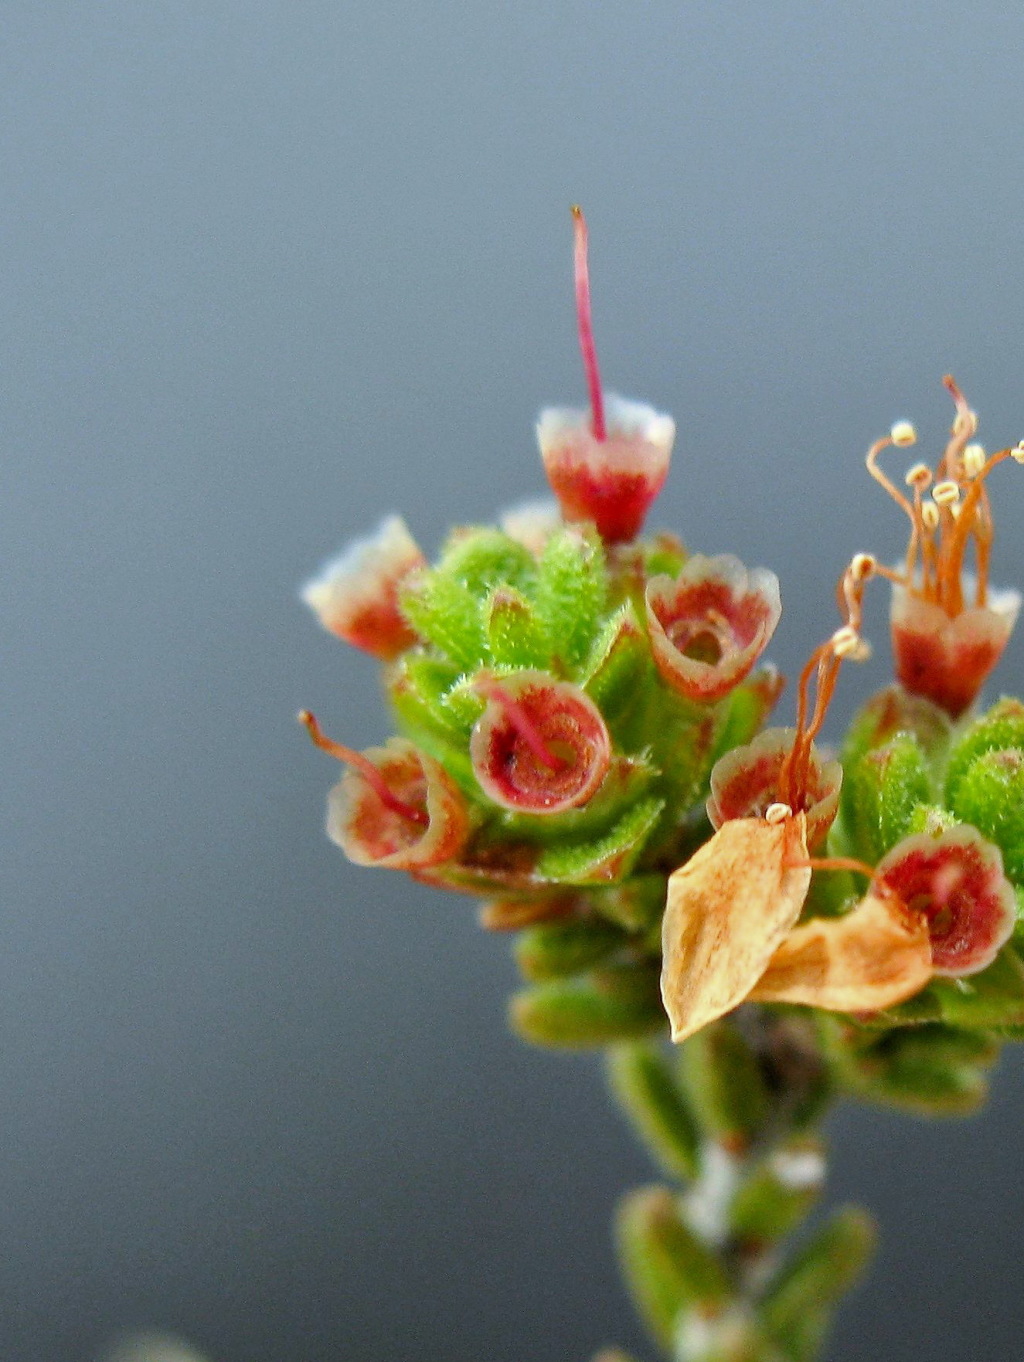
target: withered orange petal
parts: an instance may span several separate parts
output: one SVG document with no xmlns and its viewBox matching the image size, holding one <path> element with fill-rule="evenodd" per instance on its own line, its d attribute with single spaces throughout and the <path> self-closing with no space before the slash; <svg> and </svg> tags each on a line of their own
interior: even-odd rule
<svg viewBox="0 0 1024 1362">
<path fill-rule="evenodd" d="M 755 818 L 727 821 L 697 853 L 669 878 L 663 937 L 662 997 L 672 1025 L 672 1039 L 679 1042 L 741 1003 L 764 973 L 777 948 L 798 919 L 808 890 L 811 872 L 807 864 L 806 820 L 802 812 L 775 824 Z"/>
<path fill-rule="evenodd" d="M 840 1012 L 864 1012 L 881 1010 L 898 1004 L 915 994 L 930 980 L 933 971 L 927 922 L 921 915 L 908 913 L 892 896 L 869 895 L 845 917 L 812 920 L 794 929 L 774 954 L 768 968 L 749 996 L 755 1001 L 802 1004 Z"/>
</svg>

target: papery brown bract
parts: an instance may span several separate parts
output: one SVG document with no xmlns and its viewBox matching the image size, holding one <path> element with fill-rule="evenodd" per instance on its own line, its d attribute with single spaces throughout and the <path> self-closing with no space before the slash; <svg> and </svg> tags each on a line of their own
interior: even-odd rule
<svg viewBox="0 0 1024 1362">
<path fill-rule="evenodd" d="M 649 507 L 663 486 L 668 471 L 675 430 L 674 420 L 645 404 L 629 401 L 609 394 L 605 397 L 606 435 L 602 440 L 595 436 L 590 412 L 568 409 L 544 409 L 537 424 L 537 435 L 546 474 L 567 521 L 592 521 L 606 544 L 630 541 L 640 532 Z"/>
<path fill-rule="evenodd" d="M 314 612 L 325 629 L 353 645 L 385 661 L 391 660 L 415 642 L 417 637 L 401 612 L 398 601 L 400 587 L 412 571 L 425 565 L 425 559 L 400 516 L 394 515 L 385 519 L 374 534 L 353 542 L 343 553 L 326 564 L 319 574 L 302 588 L 301 598 Z"/>
<path fill-rule="evenodd" d="M 727 821 L 669 880 L 662 934 L 663 957 L 662 997 L 672 1025 L 672 1040 L 681 1041 L 743 1002 L 768 967 L 772 957 L 800 916 L 810 883 L 805 815 L 796 813 L 773 823 L 755 817 Z"/>
<path fill-rule="evenodd" d="M 897 680 L 912 694 L 928 698 L 956 719 L 971 706 L 1002 654 L 1012 632 L 1021 604 L 1021 594 L 1014 590 L 989 591 L 987 605 L 968 607 L 951 617 L 942 606 L 910 592 L 906 587 L 895 583 L 892 593 L 891 632 Z"/>
<path fill-rule="evenodd" d="M 646 610 L 654 660 L 665 682 L 688 699 L 708 704 L 722 698 L 746 677 L 766 647 L 778 623 L 781 609 L 778 578 L 766 568 L 748 569 L 733 555 L 725 554 L 712 557 L 694 553 L 674 578 L 658 575 L 649 581 L 646 591 Z"/>
<path fill-rule="evenodd" d="M 353 863 L 415 872 L 442 865 L 456 857 L 465 843 L 470 829 L 467 806 L 461 793 L 441 765 L 403 738 L 393 738 L 383 747 L 367 749 L 363 754 L 377 769 L 389 788 L 400 801 L 426 814 L 426 824 L 416 822 L 387 806 L 368 780 L 356 769 L 348 770 L 328 796 L 327 833 Z"/>
<path fill-rule="evenodd" d="M 815 918 L 794 928 L 775 952 L 764 974 L 749 995 L 751 1001 L 797 1004 L 850 1013 L 879 1011 L 905 1001 L 927 984 L 933 972 L 928 926 L 923 917 L 911 913 L 891 895 L 869 894 L 854 910 L 839 918 Z"/>
<path fill-rule="evenodd" d="M 977 973 L 991 963 L 1012 933 L 1016 915 L 1016 898 L 1012 886 L 1003 873 L 1001 852 L 971 826 L 961 825 L 934 835 L 928 832 L 904 838 L 880 861 L 875 871 L 875 882 L 882 885 L 902 901 L 910 912 L 921 914 L 928 924 L 934 973 L 958 977 Z"/>
<path fill-rule="evenodd" d="M 762 816 L 773 803 L 786 801 L 786 792 L 779 789 L 779 778 L 796 738 L 796 730 L 791 728 L 764 729 L 751 743 L 728 751 L 715 765 L 710 776 L 710 795 L 707 801 L 708 816 L 714 828 L 722 828 L 729 820 Z M 807 842 L 812 851 L 823 842 L 837 813 L 843 774 L 842 765 L 836 760 L 826 760 L 812 744 L 808 768 L 803 812 L 807 818 Z"/>
<path fill-rule="evenodd" d="M 611 740 L 599 709 L 579 688 L 542 671 L 524 670 L 480 686 L 489 702 L 470 735 L 470 754 L 474 771 L 483 791 L 499 806 L 519 812 L 555 814 L 586 804 L 600 788 L 611 764 Z"/>
</svg>

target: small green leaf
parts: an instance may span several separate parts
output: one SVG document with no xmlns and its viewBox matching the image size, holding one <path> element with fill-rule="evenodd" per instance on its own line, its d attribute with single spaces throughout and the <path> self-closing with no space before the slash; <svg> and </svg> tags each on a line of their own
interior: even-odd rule
<svg viewBox="0 0 1024 1362">
<path fill-rule="evenodd" d="M 1003 697 L 983 716 L 970 725 L 951 749 L 945 777 L 945 794 L 947 804 L 953 808 L 958 797 L 960 783 L 975 760 L 986 753 L 1014 748 L 1024 749 L 1024 703 L 1012 697 Z"/>
<path fill-rule="evenodd" d="M 427 570 L 416 574 L 402 594 L 401 603 L 403 612 L 419 635 L 437 648 L 463 670 L 475 670 L 485 659 L 487 651 L 480 601 L 463 584 L 437 571 Z"/>
<path fill-rule="evenodd" d="M 918 806 L 929 803 L 934 797 L 930 772 L 923 750 L 913 734 L 901 733 L 883 745 L 867 752 L 846 769 L 842 792 L 842 810 L 846 834 L 853 854 L 873 864 L 908 833 Z"/>
<path fill-rule="evenodd" d="M 535 595 L 539 617 L 558 657 L 569 672 L 573 672 L 587 657 L 598 631 L 607 596 L 607 578 L 603 550 L 596 534 L 568 527 L 553 534 L 546 544 L 539 566 Z"/>
<path fill-rule="evenodd" d="M 783 1346 L 786 1362 L 818 1362 L 831 1324 L 832 1311 L 824 1309 L 809 1309 L 791 1324 L 785 1335 L 778 1340 Z"/>
<path fill-rule="evenodd" d="M 536 578 L 536 564 L 531 552 L 521 543 L 492 527 L 456 531 L 444 548 L 436 571 L 462 585 L 475 597 L 480 598 L 493 588 L 502 585 L 528 590 Z"/>
<path fill-rule="evenodd" d="M 664 909 L 666 894 L 666 881 L 662 875 L 651 874 L 631 877 L 621 884 L 591 890 L 591 901 L 596 912 L 632 932 L 645 932 L 660 924 Z"/>
<path fill-rule="evenodd" d="M 652 1186 L 634 1190 L 621 1200 L 616 1217 L 617 1240 L 624 1273 L 640 1313 L 655 1340 L 668 1348 L 672 1346 L 678 1317 L 685 1308 L 698 1307 L 711 1312 L 729 1297 L 729 1281 L 715 1254 L 701 1242 L 681 1217 L 676 1198 L 668 1187 Z"/>
<path fill-rule="evenodd" d="M 928 988 L 939 1000 L 942 1018 L 952 1025 L 980 1029 L 1024 1024 L 1024 966 L 1013 947 L 1007 944 L 992 963 L 980 973 L 959 979 L 935 979 Z"/>
<path fill-rule="evenodd" d="M 930 762 L 940 762 L 948 742 L 951 729 L 949 717 L 928 699 L 910 694 L 897 685 L 890 685 L 871 697 L 856 714 L 848 730 L 841 754 L 842 765 L 847 770 L 866 753 L 887 743 L 899 733 L 915 736 Z"/>
<path fill-rule="evenodd" d="M 962 1030 L 942 1023 L 926 1023 L 919 1026 L 873 1034 L 869 1031 L 852 1032 L 834 1055 L 842 1070 L 842 1086 L 859 1097 L 922 1115 L 934 1116 L 961 1115 L 975 1109 L 987 1094 L 984 1072 L 997 1058 L 999 1045 L 988 1033 Z"/>
<path fill-rule="evenodd" d="M 675 579 L 689 556 L 683 543 L 673 534 L 662 531 L 639 541 L 639 547 L 643 553 L 644 575 L 646 579 L 656 575 L 667 575 Z"/>
<path fill-rule="evenodd" d="M 766 1125 L 770 1109 L 769 1096 L 761 1066 L 733 1020 L 723 1019 L 705 1027 L 684 1043 L 681 1052 L 681 1062 L 687 1088 L 702 1125 L 733 1153 L 745 1151 Z"/>
<path fill-rule="evenodd" d="M 768 664 L 755 671 L 720 703 L 719 725 L 710 759 L 711 766 L 726 752 L 736 747 L 749 744 L 761 729 L 773 709 L 784 683 L 774 666 Z"/>
<path fill-rule="evenodd" d="M 537 872 L 543 879 L 569 884 L 599 884 L 613 882 L 626 876 L 642 852 L 648 836 L 657 823 L 665 802 L 652 797 L 640 800 L 603 836 L 588 841 L 551 845 L 542 852 L 537 862 Z"/>
<path fill-rule="evenodd" d="M 575 975 L 598 964 L 622 948 L 628 939 L 622 931 L 601 918 L 541 923 L 523 930 L 516 939 L 514 950 L 516 961 L 524 978 L 534 981 Z"/>
<path fill-rule="evenodd" d="M 730 1209 L 729 1222 L 733 1236 L 751 1250 L 759 1250 L 785 1237 L 808 1213 L 820 1195 L 825 1172 L 825 1162 L 821 1143 L 804 1137 L 774 1150 L 757 1164 L 738 1189 Z"/>
<path fill-rule="evenodd" d="M 581 680 L 584 689 L 601 711 L 610 728 L 616 733 L 639 703 L 644 703 L 646 686 L 657 684 L 653 676 L 654 668 L 647 637 L 631 605 L 627 603 L 616 612 L 604 627 L 593 646 Z"/>
<path fill-rule="evenodd" d="M 808 1312 L 819 1311 L 837 1301 L 853 1284 L 862 1273 L 874 1251 L 876 1236 L 874 1221 L 861 1208 L 847 1207 L 836 1213 L 791 1260 L 782 1270 L 765 1295 L 762 1307 L 762 1314 L 770 1333 L 781 1341 L 792 1335 Z"/>
<path fill-rule="evenodd" d="M 485 625 L 489 649 L 495 663 L 513 668 L 546 668 L 551 658 L 551 647 L 538 618 L 536 610 L 523 594 L 511 586 L 494 587 L 485 607 Z"/>
<path fill-rule="evenodd" d="M 987 752 L 973 760 L 957 780 L 951 806 L 958 817 L 974 826 L 1001 850 L 1005 874 L 1013 881 L 1024 881 L 1024 751 L 1016 748 L 1004 748 Z"/>
<path fill-rule="evenodd" d="M 639 1043 L 617 1047 L 609 1054 L 608 1069 L 612 1090 L 647 1148 L 668 1174 L 684 1181 L 696 1178 L 699 1172 L 700 1133 L 695 1114 L 685 1093 L 663 1055 L 651 1045 Z"/>
<path fill-rule="evenodd" d="M 389 698 L 395 713 L 408 736 L 413 736 L 423 729 L 434 731 L 441 736 L 463 742 L 467 731 L 444 703 L 444 694 L 459 675 L 459 669 L 452 663 L 415 649 L 405 654 L 397 663 L 388 681 Z"/>
<path fill-rule="evenodd" d="M 660 997 L 659 972 L 656 966 L 644 964 L 609 968 L 571 980 L 559 980 L 536 984 L 514 995 L 510 1004 L 510 1019 L 513 1029 L 525 1039 L 539 1045 L 567 1048 L 591 1048 L 666 1032 L 667 1023 Z"/>
</svg>

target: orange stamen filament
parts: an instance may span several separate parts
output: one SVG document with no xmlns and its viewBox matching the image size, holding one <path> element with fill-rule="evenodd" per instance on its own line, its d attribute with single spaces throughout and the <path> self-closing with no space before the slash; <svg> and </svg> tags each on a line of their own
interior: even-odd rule
<svg viewBox="0 0 1024 1362">
<path fill-rule="evenodd" d="M 319 748 L 359 772 L 385 807 L 397 815 L 422 826 L 429 825 L 429 817 L 426 811 L 406 803 L 391 791 L 378 768 L 363 754 L 333 741 L 324 735 L 315 716 L 307 710 L 299 711 L 298 719 L 305 727 L 313 743 Z"/>
<path fill-rule="evenodd" d="M 501 706 L 509 722 L 539 762 L 553 772 L 562 771 L 569 762 L 550 750 L 539 730 L 522 705 L 495 679 L 477 681 L 477 688 L 491 701 Z"/>
<path fill-rule="evenodd" d="M 954 401 L 956 409 L 951 438 L 948 443 L 939 467 L 939 476 L 956 480 L 964 450 L 977 432 L 978 423 L 976 414 L 972 412 L 961 390 L 951 375 L 945 375 L 942 380 L 944 386 Z"/>
<path fill-rule="evenodd" d="M 592 415 L 592 433 L 597 442 L 604 442 L 607 436 L 603 396 L 592 323 L 588 260 L 588 232 L 582 208 L 574 204 L 572 211 L 574 222 L 574 249 L 576 305 L 579 341 L 588 388 Z"/>
<path fill-rule="evenodd" d="M 837 682 L 843 659 L 855 651 L 840 645 L 840 638 L 847 645 L 851 638 L 856 642 L 862 617 L 863 597 L 867 581 L 881 568 L 871 559 L 870 564 L 861 562 L 859 572 L 852 566 L 845 571 L 837 587 L 837 598 L 847 621 L 846 626 L 813 651 L 799 676 L 797 695 L 796 735 L 791 749 L 781 767 L 778 782 L 779 799 L 795 810 L 805 809 L 813 741 L 823 726 Z M 812 677 L 815 677 L 815 706 L 808 722 L 809 692 Z"/>
<path fill-rule="evenodd" d="M 894 441 L 890 435 L 875 442 L 870 448 L 866 456 L 866 466 L 871 475 L 887 492 L 905 512 L 914 525 L 914 512 L 911 504 L 882 470 L 878 467 L 877 460 L 879 455 L 888 448 L 893 447 Z"/>
<path fill-rule="evenodd" d="M 985 480 L 994 467 L 1008 457 L 1016 457 L 1012 449 L 1004 449 L 986 459 L 980 446 L 972 445 L 979 421 L 952 377 L 947 375 L 942 380 L 956 407 L 951 436 L 936 467 L 931 499 L 923 498 L 934 479 L 925 465 L 915 465 L 906 476 L 914 498 L 910 502 L 878 467 L 877 459 L 885 448 L 914 442 L 901 437 L 900 422 L 889 436 L 874 443 L 866 456 L 867 469 L 912 521 L 903 574 L 880 567 L 878 571 L 917 596 L 941 607 L 952 618 L 965 609 L 963 573 L 968 546 L 973 540 L 977 578 L 974 606 L 986 607 L 993 527 Z"/>
<path fill-rule="evenodd" d="M 991 514 L 984 482 L 992 469 L 1012 454 L 1008 447 L 990 456 L 977 474 L 968 484 L 957 517 L 943 515 L 942 529 L 950 529 L 940 544 L 937 589 L 938 601 L 952 616 L 963 610 L 962 568 L 969 539 L 973 537 L 975 542 L 978 578 L 976 604 L 984 606 L 987 596 L 987 583 L 992 535 Z"/>
<path fill-rule="evenodd" d="M 847 857 L 825 857 L 825 858 L 809 857 L 796 868 L 809 868 L 813 870 L 832 871 L 851 871 L 862 875 L 870 880 L 874 877 L 874 868 L 857 858 Z"/>
</svg>

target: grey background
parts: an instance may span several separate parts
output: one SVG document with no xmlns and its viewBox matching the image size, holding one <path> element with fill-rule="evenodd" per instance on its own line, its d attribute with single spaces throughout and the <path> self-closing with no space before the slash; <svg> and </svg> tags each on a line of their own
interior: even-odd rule
<svg viewBox="0 0 1024 1362">
<path fill-rule="evenodd" d="M 680 426 L 676 463 L 655 517 L 706 551 L 730 550 L 780 571 L 786 611 L 772 654 L 789 674 L 832 625 L 831 586 L 851 551 L 899 552 L 904 526 L 862 471 L 862 449 L 903 415 L 936 443 L 951 418 L 938 378 L 951 368 L 981 412 L 989 446 L 1022 435 L 1024 13 L 1015 4 L 599 3 L 477 4 L 7 0 L 0 13 L 2 386 L 0 468 L 5 756 L 0 960 L 0 1353 L 9 1362 L 88 1362 L 118 1329 L 144 1325 L 184 1332 L 219 1362 L 327 1362 L 336 1359 L 585 1359 L 600 1342 L 639 1343 L 606 1243 L 613 1197 L 650 1174 L 605 1101 L 596 1063 L 529 1052 L 504 1034 L 503 1003 L 513 978 L 505 943 L 477 932 L 470 904 L 347 865 L 321 835 L 322 799 L 335 774 L 292 723 L 308 703 L 337 736 L 363 746 L 387 731 L 372 664 L 319 633 L 295 599 L 296 585 L 341 543 L 399 507 L 431 551 L 452 519 L 479 519 L 543 487 L 530 429 L 538 406 L 583 397 L 571 311 L 569 203 L 582 200 L 591 221 L 597 334 L 608 385 L 674 411 Z M 1009 1055 L 983 1118 L 937 1127 L 863 1110 L 834 1121 L 834 1196 L 862 1196 L 881 1213 L 885 1242 L 876 1275 L 841 1317 L 834 1360 L 1021 1356 L 1023 1063 Z M 998 473 L 996 580 L 1022 583 L 1024 487 L 1012 467 Z M 888 667 L 882 592 L 868 614 L 878 660 L 844 677 L 833 728 Z M 999 673 L 1004 687 L 1021 685 L 1020 636 Z"/>
</svg>

